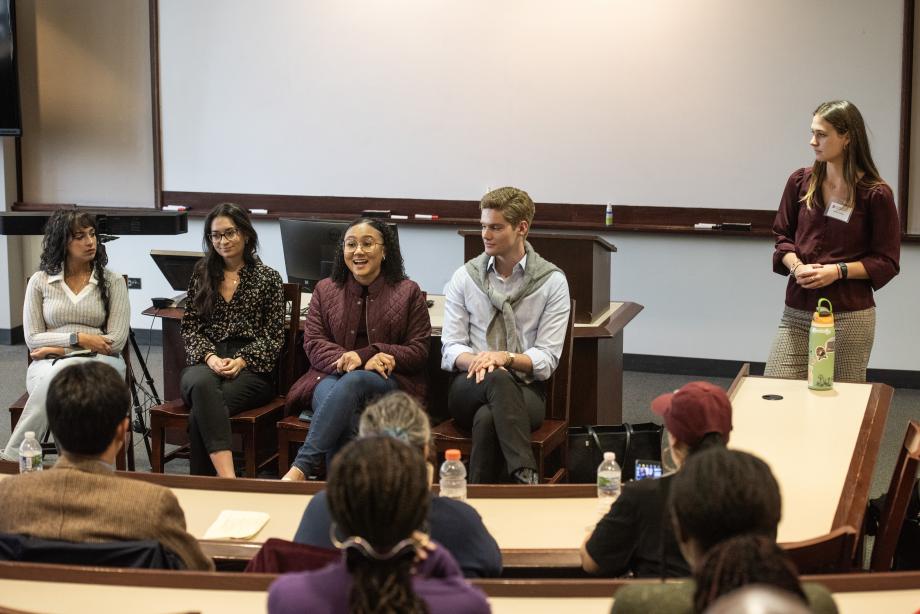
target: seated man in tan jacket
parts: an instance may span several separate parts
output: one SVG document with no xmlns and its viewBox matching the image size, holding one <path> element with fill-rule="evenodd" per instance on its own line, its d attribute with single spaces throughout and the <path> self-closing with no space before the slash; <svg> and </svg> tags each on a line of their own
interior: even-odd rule
<svg viewBox="0 0 920 614">
<path fill-rule="evenodd" d="M 155 540 L 180 557 L 189 570 L 213 570 L 213 563 L 202 552 L 195 538 L 186 531 L 184 514 L 172 492 L 165 487 L 114 475 L 114 463 L 130 424 L 129 416 L 130 402 L 128 387 L 112 367 L 100 362 L 83 362 L 63 369 L 50 383 L 46 403 L 50 427 L 62 455 L 51 470 L 19 475 L 0 480 L 0 501 L 4 502 L 0 516 L 0 532 L 71 542 L 98 542 Z"/>
</svg>

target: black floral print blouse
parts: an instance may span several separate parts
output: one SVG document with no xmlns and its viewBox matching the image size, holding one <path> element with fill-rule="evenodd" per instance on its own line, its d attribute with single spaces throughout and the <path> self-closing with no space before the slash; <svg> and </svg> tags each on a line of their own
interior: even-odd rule
<svg viewBox="0 0 920 614">
<path fill-rule="evenodd" d="M 197 272 L 190 281 L 188 293 L 189 299 L 181 325 L 181 333 L 185 343 L 187 364 L 192 365 L 201 363 L 209 353 L 215 352 L 215 344 L 230 338 L 249 340 L 232 358 L 241 357 L 246 361 L 248 370 L 258 373 L 267 373 L 273 371 L 283 344 L 284 335 L 285 303 L 281 276 L 273 269 L 257 261 L 255 265 L 244 265 L 239 273 L 240 279 L 237 289 L 228 303 L 218 292 L 215 307 L 209 320 L 201 318 L 191 299 L 197 291 L 200 283 Z"/>
</svg>

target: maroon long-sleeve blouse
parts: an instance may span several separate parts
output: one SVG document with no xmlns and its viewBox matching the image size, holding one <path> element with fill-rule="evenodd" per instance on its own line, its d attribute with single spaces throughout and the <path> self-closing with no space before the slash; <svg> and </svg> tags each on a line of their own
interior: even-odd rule
<svg viewBox="0 0 920 614">
<path fill-rule="evenodd" d="M 298 412 L 310 407 L 314 388 L 325 376 L 335 372 L 334 364 L 343 353 L 354 350 L 361 358 L 362 364 L 379 351 L 394 356 L 396 367 L 393 374 L 400 389 L 424 402 L 426 394 L 426 369 L 430 342 L 431 326 L 427 305 L 417 284 L 409 279 L 391 285 L 381 276 L 368 286 L 365 298 L 364 288 L 350 274 L 341 286 L 326 278 L 317 284 L 311 300 L 304 327 L 304 348 L 310 367 L 307 373 L 295 382 L 287 396 L 288 413 Z M 356 341 L 360 333 L 366 333 L 368 345 L 357 349 Z M 366 299 L 366 331 L 358 324 L 365 313 Z"/>
<path fill-rule="evenodd" d="M 870 278 L 839 280 L 828 286 L 814 290 L 806 289 L 796 284 L 794 277 L 790 275 L 786 292 L 786 306 L 813 312 L 820 297 L 829 298 L 835 311 L 854 311 L 874 307 L 873 291 L 881 288 L 899 273 L 900 231 L 898 214 L 891 189 L 886 185 L 870 187 L 862 185 L 857 186 L 854 209 L 847 223 L 825 215 L 825 208 L 819 193 L 816 204 L 809 209 L 801 199 L 805 196 L 812 172 L 812 168 L 802 168 L 792 173 L 787 182 L 773 226 L 775 237 L 775 249 L 773 255 L 773 270 L 780 275 L 789 275 L 789 271 L 781 260 L 786 253 L 794 251 L 805 264 L 835 264 L 841 262 L 862 262 Z"/>
</svg>

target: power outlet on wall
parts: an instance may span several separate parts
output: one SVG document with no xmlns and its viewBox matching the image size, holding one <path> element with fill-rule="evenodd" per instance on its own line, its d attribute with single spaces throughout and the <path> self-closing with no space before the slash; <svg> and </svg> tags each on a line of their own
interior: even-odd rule
<svg viewBox="0 0 920 614">
<path fill-rule="evenodd" d="M 138 290 L 142 288 L 141 282 L 141 278 L 131 277 L 127 277 L 127 286 L 129 290 Z"/>
</svg>

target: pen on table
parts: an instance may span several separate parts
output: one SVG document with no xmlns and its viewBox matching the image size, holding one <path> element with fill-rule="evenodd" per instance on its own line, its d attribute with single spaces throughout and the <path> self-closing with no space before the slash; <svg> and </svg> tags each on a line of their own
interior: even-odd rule
<svg viewBox="0 0 920 614">
<path fill-rule="evenodd" d="M 438 220 L 439 216 L 436 214 L 415 214 L 414 217 L 415 219 L 426 220 Z"/>
</svg>

